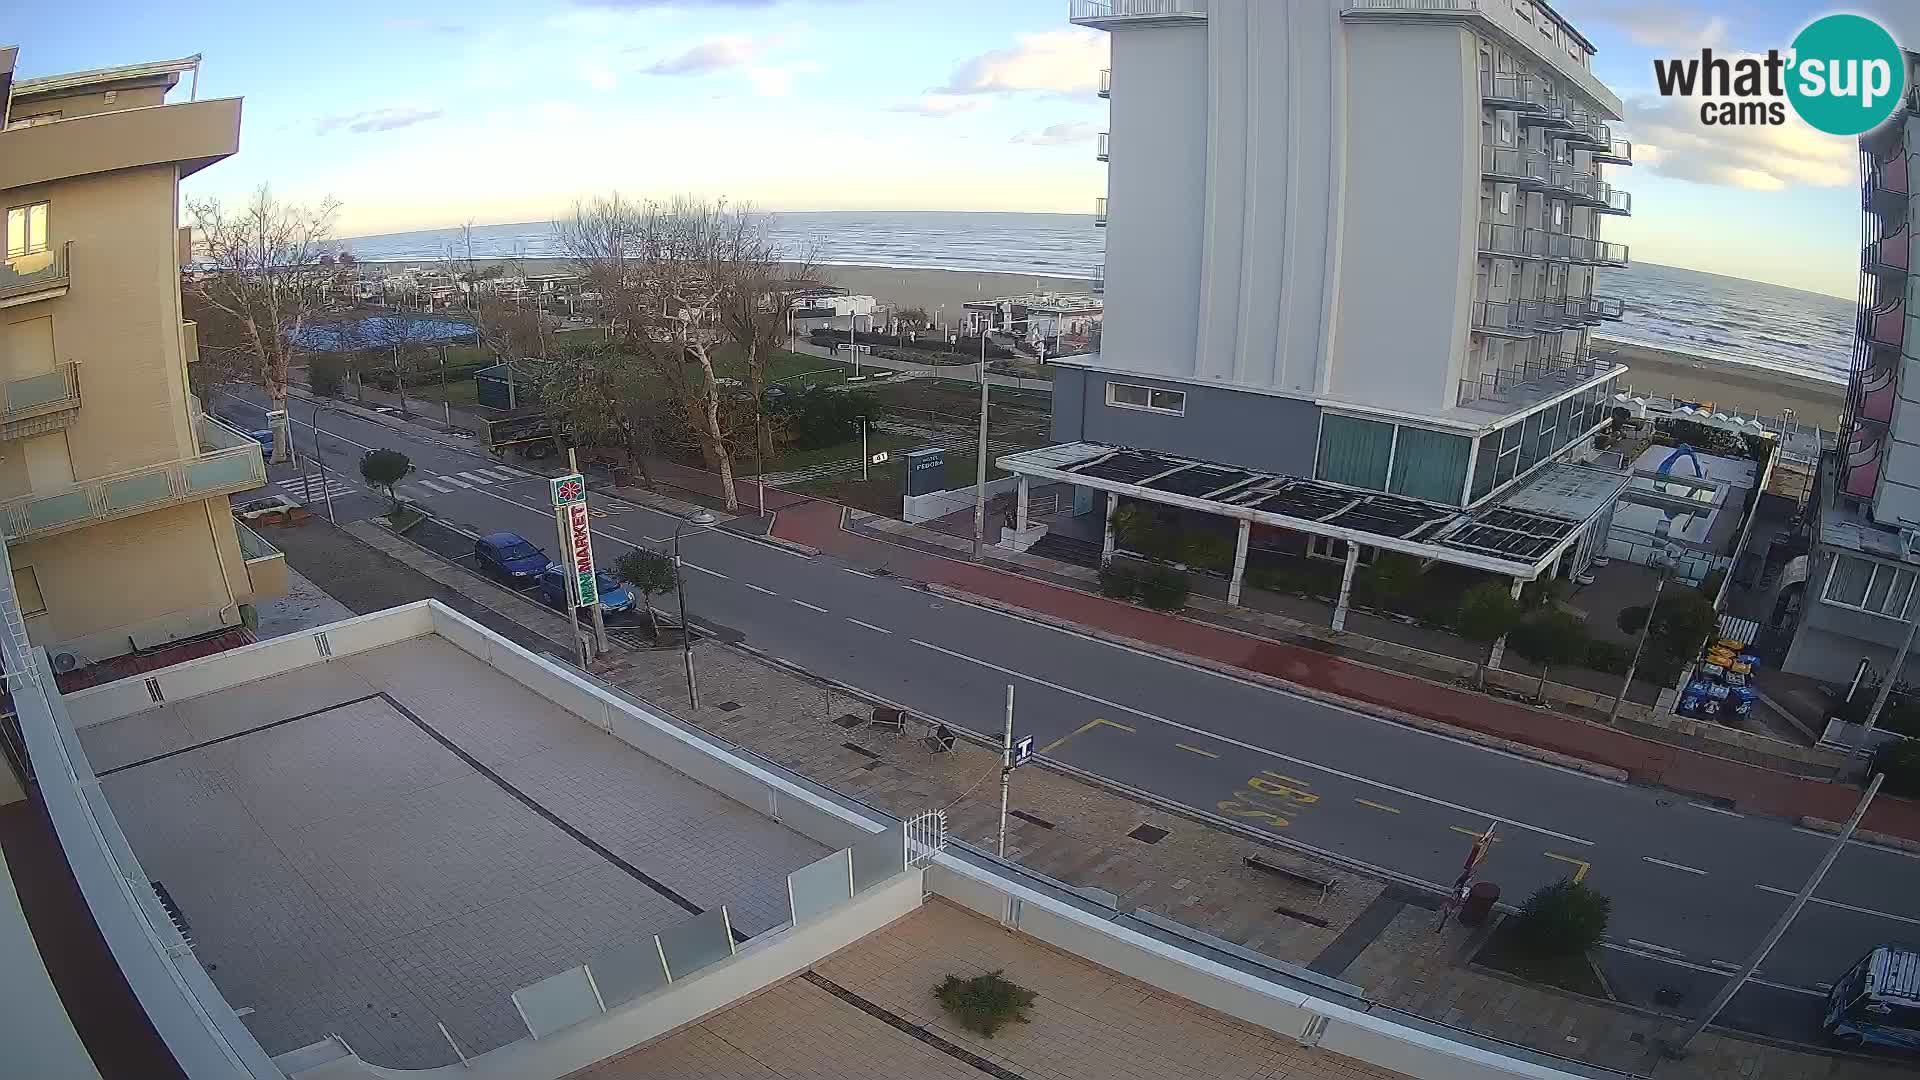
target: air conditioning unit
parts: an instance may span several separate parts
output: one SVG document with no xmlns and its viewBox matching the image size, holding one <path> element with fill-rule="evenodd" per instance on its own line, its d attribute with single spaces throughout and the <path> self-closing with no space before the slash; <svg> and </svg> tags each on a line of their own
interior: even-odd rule
<svg viewBox="0 0 1920 1080">
<path fill-rule="evenodd" d="M 50 652 L 49 659 L 53 670 L 57 673 L 65 673 L 70 672 L 81 666 L 81 660 L 74 652 L 61 650 Z"/>
</svg>

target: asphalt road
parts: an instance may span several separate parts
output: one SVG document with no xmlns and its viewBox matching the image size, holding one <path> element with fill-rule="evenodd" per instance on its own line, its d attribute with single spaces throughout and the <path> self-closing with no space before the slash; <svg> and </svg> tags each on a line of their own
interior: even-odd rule
<svg viewBox="0 0 1920 1080">
<path fill-rule="evenodd" d="M 758 649 L 905 704 L 921 714 L 981 733 L 1001 730 L 1006 685 L 1016 686 L 1016 729 L 1059 760 L 1300 843 L 1430 882 L 1453 881 L 1474 835 L 1494 824 L 1498 839 L 1480 873 L 1516 904 L 1539 886 L 1574 874 L 1612 897 L 1611 960 L 1635 998 L 1666 985 L 1684 990 L 1682 1009 L 1698 1008 L 1774 922 L 1824 849 L 1825 838 L 1782 821 L 1744 816 L 1660 790 L 1625 785 L 1533 761 L 927 593 L 827 558 L 810 559 L 733 533 L 689 528 L 682 536 L 694 620 L 733 628 Z M 1803 1036 L 1825 986 L 1874 944 L 1920 937 L 1920 856 L 1856 842 L 1838 861 L 1821 889 L 1761 969 L 1761 984 L 1742 994 L 1740 1013 L 1777 1034 Z M 342 521 L 381 512 L 383 500 L 368 494 L 353 465 L 364 446 L 394 446 L 417 463 L 402 489 L 444 518 L 478 530 L 509 529 L 552 551 L 555 531 L 543 479 L 504 470 L 480 451 L 459 452 L 371 421 L 336 413 L 323 422 L 326 461 L 339 470 L 335 511 Z M 629 546 L 660 547 L 679 522 L 668 515 L 604 502 L 593 527 L 603 562 Z M 220 411 L 253 427 L 260 413 L 229 397 Z M 298 445 L 311 450 L 306 407 L 295 404 Z M 275 483 L 298 497 L 302 484 L 274 468 Z"/>
</svg>

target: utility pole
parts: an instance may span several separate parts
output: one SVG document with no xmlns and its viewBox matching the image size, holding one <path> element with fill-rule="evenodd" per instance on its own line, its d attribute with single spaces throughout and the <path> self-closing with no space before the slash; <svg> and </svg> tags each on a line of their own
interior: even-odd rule
<svg viewBox="0 0 1920 1080">
<path fill-rule="evenodd" d="M 1864 724 L 1863 736 L 1873 730 L 1882 711 L 1890 698 L 1894 685 L 1898 681 L 1916 636 L 1916 630 L 1920 630 L 1920 606 L 1909 603 L 1914 609 L 1913 617 L 1909 621 L 1902 643 L 1882 683 Z M 1866 749 L 1864 744 L 1856 749 Z"/>
<path fill-rule="evenodd" d="M 1001 779 L 1000 805 L 997 852 L 1000 858 L 1005 859 L 1008 808 L 1010 788 L 1010 778 L 1014 768 L 1013 757 L 1014 684 L 1007 684 L 1007 690 Z"/>
<path fill-rule="evenodd" d="M 597 578 L 598 570 L 596 566 L 596 576 L 593 601 L 591 605 L 591 618 L 598 652 L 604 654 L 610 650 L 600 598 Z M 568 449 L 570 471 L 581 476 L 578 465 L 576 449 L 570 445 Z M 562 544 L 562 551 L 568 550 L 566 545 Z"/>
<path fill-rule="evenodd" d="M 862 416 L 860 421 L 861 425 L 861 434 L 862 478 L 863 482 L 869 480 L 869 468 L 868 435 L 869 425 L 867 417 Z"/>
<path fill-rule="evenodd" d="M 975 512 L 972 556 L 975 561 L 981 560 L 984 540 L 987 474 L 989 385 L 987 379 L 987 327 L 981 325 L 981 346 L 978 374 L 980 386 L 980 410 L 977 455 Z"/>
<path fill-rule="evenodd" d="M 1688 1046 L 1718 1015 L 1754 973 L 1794 920 L 1851 838 L 1882 784 L 1885 775 L 1876 772 L 1852 814 L 1818 865 L 1776 923 L 1764 938 L 1736 977 L 1729 980 L 1701 1015 L 1677 1041 L 1664 1048 L 1668 1057 L 1684 1057 Z"/>
<path fill-rule="evenodd" d="M 1608 714 L 1608 724 L 1616 723 L 1625 697 L 1629 690 L 1648 639 L 1667 576 L 1664 565 L 1657 580 L 1647 619 L 1638 638 L 1635 649 L 1620 688 L 1613 701 Z"/>
<path fill-rule="evenodd" d="M 442 396 L 445 413 L 445 425 L 448 430 L 452 430 L 450 403 L 447 391 L 446 360 L 447 347 L 443 344 L 440 349 L 440 368 Z"/>
</svg>

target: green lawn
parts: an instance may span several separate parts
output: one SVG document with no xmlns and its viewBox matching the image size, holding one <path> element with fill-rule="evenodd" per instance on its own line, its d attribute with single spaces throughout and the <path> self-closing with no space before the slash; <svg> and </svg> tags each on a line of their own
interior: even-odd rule
<svg viewBox="0 0 1920 1080">
<path fill-rule="evenodd" d="M 789 450 L 768 466 L 768 472 L 783 472 L 831 462 L 858 459 L 861 452 L 861 441 L 857 438 L 845 442 L 812 450 Z M 874 430 L 868 435 L 868 453 L 888 452 L 915 447 L 921 440 Z"/>
<path fill-rule="evenodd" d="M 840 503 L 885 516 L 897 517 L 901 514 L 904 491 L 905 459 L 897 456 L 883 465 L 871 467 L 869 479 L 862 481 L 857 475 L 833 477 L 792 485 L 791 490 Z M 977 455 L 971 452 L 950 453 L 945 457 L 945 489 L 969 487 L 975 483 Z M 1010 475 L 990 465 L 987 472 L 989 481 Z"/>
<path fill-rule="evenodd" d="M 450 380 L 444 389 L 437 383 L 407 387 L 407 395 L 410 400 L 425 400 L 437 403 L 445 401 L 456 407 L 477 407 L 477 384 L 472 378 Z"/>
</svg>

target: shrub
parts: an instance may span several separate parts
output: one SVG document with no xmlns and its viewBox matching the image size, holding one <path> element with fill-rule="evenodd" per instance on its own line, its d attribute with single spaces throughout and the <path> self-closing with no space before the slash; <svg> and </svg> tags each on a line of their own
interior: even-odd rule
<svg viewBox="0 0 1920 1080">
<path fill-rule="evenodd" d="M 1633 658 L 1631 648 L 1611 641 L 1595 640 L 1588 643 L 1586 653 L 1586 666 L 1595 671 L 1624 676 Z"/>
<path fill-rule="evenodd" d="M 361 457 L 359 465 L 361 473 L 370 485 L 387 490 L 390 499 L 394 499 L 393 486 L 414 468 L 406 454 L 390 449 L 371 449 Z"/>
<path fill-rule="evenodd" d="M 344 360 L 337 354 L 322 353 L 313 355 L 308 364 L 308 388 L 316 395 L 327 398 L 335 397 L 343 384 L 346 366 Z"/>
<path fill-rule="evenodd" d="M 1519 620 L 1520 610 L 1508 587 L 1496 581 L 1488 581 L 1469 589 L 1461 599 L 1456 624 L 1459 633 L 1471 640 L 1488 646 L 1511 630 Z M 1484 651 L 1476 661 L 1476 684 L 1484 686 L 1486 656 Z"/>
<path fill-rule="evenodd" d="M 1518 653 L 1542 666 L 1536 697 L 1544 696 L 1544 687 L 1550 667 L 1570 663 L 1584 656 L 1588 643 L 1588 634 L 1582 621 L 1570 612 L 1558 609 L 1536 613 L 1514 630 L 1512 645 Z"/>
<path fill-rule="evenodd" d="M 1138 589 L 1138 598 L 1145 606 L 1161 611 L 1176 611 L 1184 606 L 1189 594 L 1189 584 L 1185 575 L 1171 567 L 1155 566 L 1141 577 Z"/>
<path fill-rule="evenodd" d="M 947 1012 L 963 1027 L 989 1037 L 1008 1022 L 1029 1023 L 1027 1012 L 1037 998 L 1037 993 L 1005 980 L 997 970 L 988 974 L 966 979 L 950 974 L 933 992 Z"/>
<path fill-rule="evenodd" d="M 1874 755 L 1872 769 L 1885 774 L 1883 789 L 1889 793 L 1909 797 L 1920 797 L 1920 740 L 1908 739 L 1883 745 Z"/>
<path fill-rule="evenodd" d="M 784 419 L 794 448 L 804 450 L 819 449 L 835 445 L 858 436 L 860 417 L 877 417 L 880 413 L 878 402 L 870 395 L 862 392 L 814 391 L 783 399 L 773 409 L 773 414 Z"/>
<path fill-rule="evenodd" d="M 664 554 L 643 548 L 635 548 L 621 554 L 615 561 L 613 569 L 616 575 L 630 586 L 633 592 L 641 596 L 656 641 L 659 633 L 657 617 L 651 601 L 654 595 L 675 592 L 676 578 L 672 560 Z"/>
<path fill-rule="evenodd" d="M 1645 604 L 1631 606 L 1620 609 L 1616 616 L 1616 625 L 1621 632 L 1636 637 L 1645 626 L 1651 610 L 1650 606 Z"/>
<path fill-rule="evenodd" d="M 1110 563 L 1099 569 L 1099 582 L 1102 595 L 1115 599 L 1132 600 L 1137 594 L 1140 588 L 1140 575 L 1131 568 Z"/>
<path fill-rule="evenodd" d="M 1535 891 L 1506 927 L 1516 944 L 1540 961 L 1562 960 L 1579 956 L 1599 943 L 1609 924 L 1611 899 L 1584 883 L 1564 879 Z"/>
</svg>

